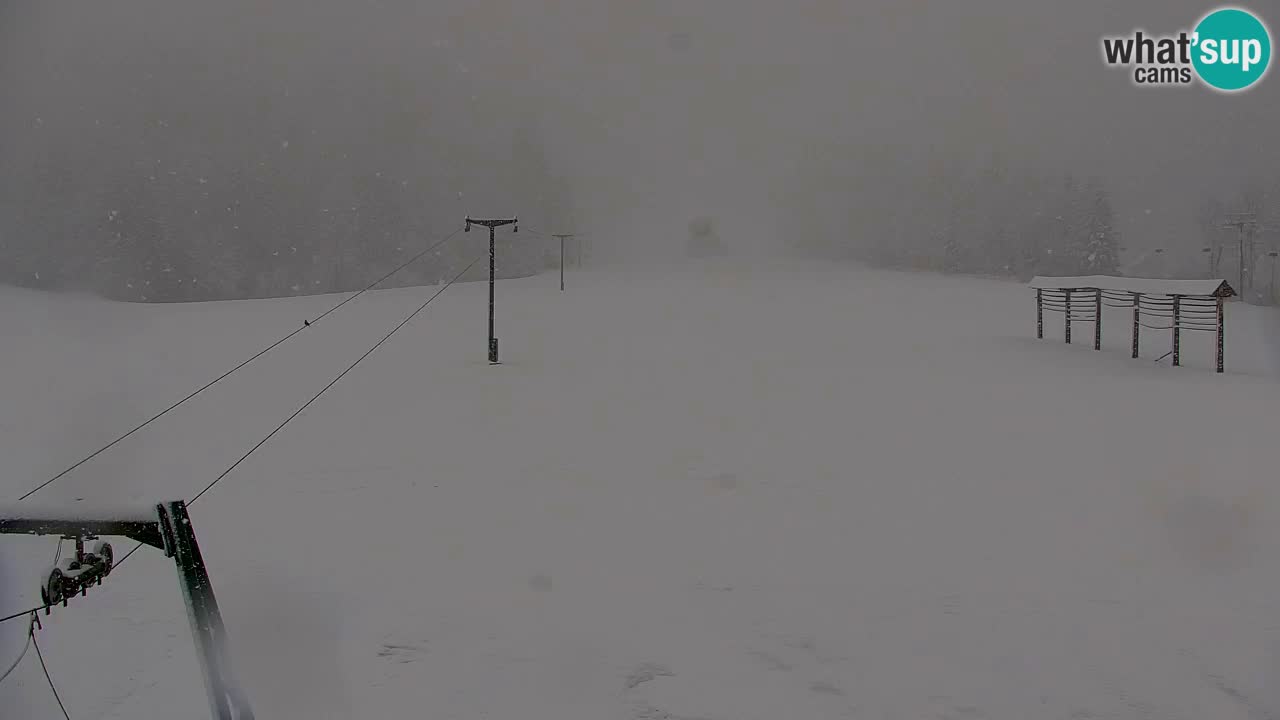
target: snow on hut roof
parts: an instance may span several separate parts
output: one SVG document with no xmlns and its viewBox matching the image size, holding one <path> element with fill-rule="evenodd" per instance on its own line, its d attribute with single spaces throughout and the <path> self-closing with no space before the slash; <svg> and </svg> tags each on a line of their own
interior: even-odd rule
<svg viewBox="0 0 1280 720">
<path fill-rule="evenodd" d="M 1095 275 L 1075 277 L 1052 277 L 1036 276 L 1028 285 L 1033 289 L 1050 289 L 1054 290 L 1077 289 L 1097 289 L 1122 292 L 1130 292 L 1153 295 L 1166 295 L 1212 297 L 1230 297 L 1236 294 L 1227 282 L 1221 279 L 1201 279 L 1181 280 L 1138 278 Z"/>
</svg>

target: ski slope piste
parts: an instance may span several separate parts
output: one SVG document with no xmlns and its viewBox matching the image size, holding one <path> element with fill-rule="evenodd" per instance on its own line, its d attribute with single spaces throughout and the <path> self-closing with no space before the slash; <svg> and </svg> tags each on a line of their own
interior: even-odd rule
<svg viewBox="0 0 1280 720">
<path fill-rule="evenodd" d="M 1102 347 L 1035 340 L 1035 312 L 1023 283 L 777 261 L 753 263 L 710 258 L 689 264 L 577 271 L 562 294 L 555 274 L 499 282 L 497 313 L 503 364 L 486 362 L 487 283 L 458 283 L 216 485 L 190 512 L 225 621 L 233 666 L 258 718 L 423 718 L 819 720 L 834 718 L 1258 718 L 1278 715 L 1276 602 L 1280 602 L 1280 492 L 1275 481 L 1276 313 L 1228 302 L 1228 372 L 1215 375 L 1210 334 L 1188 333 L 1180 369 L 1153 361 L 1169 347 L 1148 342 L 1134 361 L 1126 332 L 1104 333 Z M 337 302 L 337 297 L 310 297 L 181 305 L 137 305 L 12 289 L 0 289 L 2 502 L 7 502 Z M 439 288 L 372 291 L 41 492 L 40 504 L 75 508 L 190 498 Z M 208 705 L 172 559 L 144 548 L 87 595 L 43 619 L 39 645 L 69 715 L 75 719 L 207 718 Z M 0 612 L 34 606 L 57 543 L 49 537 L 0 537 Z M 0 687 L 2 717 L 61 717 L 40 666 L 29 654 Z M 23 650 L 25 622 L 0 624 L 0 667 Z"/>
</svg>

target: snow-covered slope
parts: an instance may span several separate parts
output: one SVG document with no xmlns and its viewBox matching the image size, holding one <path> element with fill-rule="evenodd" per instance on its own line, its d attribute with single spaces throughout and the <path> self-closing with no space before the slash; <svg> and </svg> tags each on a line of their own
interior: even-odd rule
<svg viewBox="0 0 1280 720">
<path fill-rule="evenodd" d="M 1213 375 L 1210 338 L 1189 338 L 1182 370 L 1151 362 L 1168 348 L 1163 334 L 1145 335 L 1145 360 L 1128 360 L 1126 315 L 1108 316 L 1107 352 L 1034 339 L 1034 300 L 1023 286 L 992 281 L 788 264 L 709 263 L 675 268 L 571 274 L 566 294 L 551 275 L 502 283 L 497 304 L 503 366 L 485 363 L 486 287 L 457 285 L 192 508 L 244 681 L 260 718 L 392 718 L 564 720 L 916 718 L 1261 718 L 1280 714 L 1280 494 L 1275 481 L 1277 387 L 1266 310 L 1230 306 L 1226 376 Z M 135 306 L 6 290 L 0 302 L 3 371 L 0 375 L 0 503 L 16 496 L 335 302 L 329 297 L 175 306 Z M 44 504 L 191 497 L 435 290 L 371 292 L 199 398 L 36 496 Z M 53 614 L 39 638 L 73 718 L 206 718 L 205 698 L 172 568 L 158 552 L 144 550 L 89 597 Z M 39 574 L 55 550 L 51 539 L 0 537 L 0 615 L 37 602 Z M 31 657 L 0 691 L 0 716 L 43 718 L 58 712 Z M 0 640 L 0 667 L 20 647 L 13 622 Z"/>
</svg>

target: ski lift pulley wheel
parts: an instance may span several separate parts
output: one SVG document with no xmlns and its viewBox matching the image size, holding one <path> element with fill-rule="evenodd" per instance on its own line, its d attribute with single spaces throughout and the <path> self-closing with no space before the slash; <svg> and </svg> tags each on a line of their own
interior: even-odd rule
<svg viewBox="0 0 1280 720">
<path fill-rule="evenodd" d="M 64 576 L 62 572 L 59 568 L 55 567 L 49 571 L 44 584 L 41 589 L 41 596 L 42 602 L 46 605 L 53 605 L 59 602 L 65 603 L 66 599 L 66 595 L 64 591 Z"/>
<path fill-rule="evenodd" d="M 114 568 L 114 551 L 110 542 L 104 541 L 99 541 L 94 544 L 92 552 L 94 556 L 100 559 L 103 565 L 103 575 L 108 573 Z"/>
<path fill-rule="evenodd" d="M 49 606 L 59 603 L 66 605 L 69 598 L 78 592 L 86 596 L 89 585 L 101 585 L 104 579 L 113 569 L 115 560 L 113 547 L 110 542 L 100 540 L 93 544 L 91 552 L 83 552 L 83 538 L 77 538 L 77 552 L 73 557 L 64 558 L 56 565 L 49 570 L 41 587 L 41 597 L 44 604 Z"/>
</svg>

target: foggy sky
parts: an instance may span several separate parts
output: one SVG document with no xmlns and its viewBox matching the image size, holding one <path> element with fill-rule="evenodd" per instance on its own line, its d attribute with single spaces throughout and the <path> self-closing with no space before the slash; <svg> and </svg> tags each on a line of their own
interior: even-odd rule
<svg viewBox="0 0 1280 720">
<path fill-rule="evenodd" d="M 999 150 L 1019 165 L 1103 178 L 1115 197 L 1127 246 L 1166 245 L 1193 233 L 1193 210 L 1209 194 L 1229 195 L 1245 179 L 1280 172 L 1280 78 L 1274 73 L 1248 93 L 1226 97 L 1199 87 L 1146 89 L 1133 87 L 1126 72 L 1101 64 L 1099 38 L 1143 28 L 1161 34 L 1188 28 L 1213 5 L 1187 0 L 1064 3 L 999 1 L 655 0 L 310 1 L 181 3 L 141 0 L 52 3 L 6 0 L 0 12 L 0 160 L 65 153 L 94 121 L 124 118 L 122 134 L 140 102 L 159 114 L 174 97 L 225 121 L 218 142 L 234 141 L 264 103 L 289 116 L 293 133 L 361 131 L 375 158 L 401 155 L 404 143 L 466 143 L 503 113 L 535 115 L 547 138 L 553 161 L 567 173 L 575 194 L 577 228 L 635 243 L 663 233 L 680 234 L 691 215 L 717 214 L 725 231 L 764 244 L 786 230 L 775 213 L 779 183 L 804 149 L 907 148 L 935 145 L 978 157 Z M 402 111 L 420 119 L 422 133 L 410 139 L 379 138 L 361 112 L 371 94 L 399 97 Z M 1249 5 L 1274 25 L 1280 22 L 1280 2 Z M 78 146 L 70 160 L 92 169 L 94 148 Z M 455 91 L 446 104 L 432 93 L 445 83 Z"/>
</svg>

